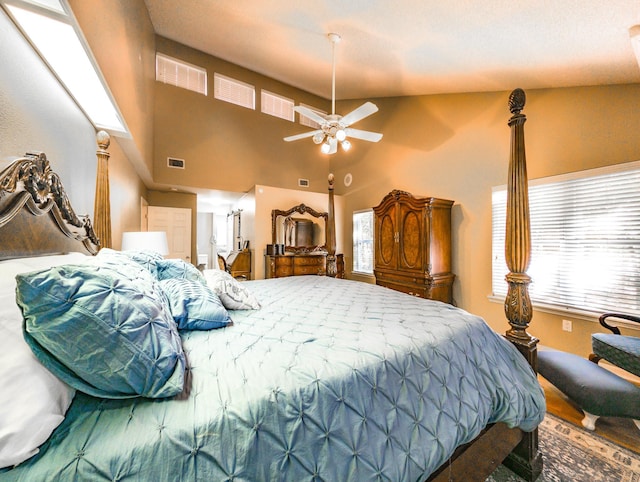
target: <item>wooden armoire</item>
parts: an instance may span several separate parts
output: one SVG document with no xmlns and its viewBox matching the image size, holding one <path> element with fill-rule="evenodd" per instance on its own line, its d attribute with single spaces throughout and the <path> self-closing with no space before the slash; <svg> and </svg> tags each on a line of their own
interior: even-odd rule
<svg viewBox="0 0 640 482">
<path fill-rule="evenodd" d="M 452 303 L 452 287 L 455 276 L 451 271 L 451 209 L 453 201 L 429 197 L 415 197 L 410 193 L 398 190 L 393 190 L 383 198 L 379 205 L 374 207 L 375 219 L 375 265 L 374 272 L 377 284 L 416 296 Z"/>
</svg>

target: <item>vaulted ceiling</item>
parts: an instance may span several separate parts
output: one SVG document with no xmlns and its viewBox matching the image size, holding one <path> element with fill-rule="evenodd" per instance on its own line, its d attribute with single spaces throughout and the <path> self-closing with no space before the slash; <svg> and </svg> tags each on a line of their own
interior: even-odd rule
<svg viewBox="0 0 640 482">
<path fill-rule="evenodd" d="M 632 49 L 628 29 L 640 22 L 640 1 L 631 0 L 396 0 L 144 0 L 157 34 L 326 98 L 331 96 L 331 45 L 326 34 L 337 33 L 343 38 L 336 48 L 336 97 L 340 99 L 508 90 L 518 87 L 527 89 L 640 82 L 640 70 Z"/>
</svg>

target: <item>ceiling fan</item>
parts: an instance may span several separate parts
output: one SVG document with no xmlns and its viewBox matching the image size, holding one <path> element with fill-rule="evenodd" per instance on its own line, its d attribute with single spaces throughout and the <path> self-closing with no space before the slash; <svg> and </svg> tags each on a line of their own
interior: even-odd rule
<svg viewBox="0 0 640 482">
<path fill-rule="evenodd" d="M 383 136 L 383 134 L 351 128 L 351 125 L 378 111 L 377 106 L 371 102 L 367 102 L 344 116 L 336 115 L 335 110 L 335 46 L 342 38 L 336 33 L 329 33 L 328 37 L 333 46 L 332 57 L 332 114 L 322 114 L 304 106 L 295 106 L 293 109 L 300 114 L 305 116 L 317 123 L 320 128 L 309 132 L 290 136 L 283 138 L 288 142 L 311 137 L 314 143 L 321 144 L 321 151 L 326 154 L 332 154 L 337 152 L 339 142 L 344 150 L 348 150 L 352 146 L 347 137 L 373 142 L 378 142 Z"/>
</svg>

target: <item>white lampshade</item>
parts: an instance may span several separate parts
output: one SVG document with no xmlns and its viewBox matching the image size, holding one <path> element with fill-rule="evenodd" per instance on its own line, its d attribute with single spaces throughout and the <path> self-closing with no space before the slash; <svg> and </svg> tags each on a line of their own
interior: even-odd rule
<svg viewBox="0 0 640 482">
<path fill-rule="evenodd" d="M 147 231 L 145 232 L 124 232 L 122 238 L 122 250 L 149 250 L 157 252 L 163 256 L 169 254 L 169 250 L 166 232 L 162 231 Z"/>
</svg>

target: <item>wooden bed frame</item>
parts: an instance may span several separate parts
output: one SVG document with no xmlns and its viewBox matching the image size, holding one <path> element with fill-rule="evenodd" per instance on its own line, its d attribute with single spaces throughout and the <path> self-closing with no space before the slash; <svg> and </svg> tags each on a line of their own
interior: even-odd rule
<svg viewBox="0 0 640 482">
<path fill-rule="evenodd" d="M 0 259 L 7 259 L 77 251 L 95 254 L 101 246 L 88 216 L 75 215 L 58 176 L 51 169 L 45 154 L 37 153 L 17 159 L 0 173 Z M 537 339 L 525 332 L 533 315 L 527 288 L 531 280 L 526 273 L 529 264 L 530 246 L 529 212 L 524 133 L 525 115 L 521 113 L 525 103 L 525 92 L 516 88 L 509 97 L 511 140 L 509 168 L 505 254 L 510 273 L 505 277 L 509 286 L 505 306 L 505 313 L 511 327 L 504 336 L 518 348 L 537 373 Z M 432 475 L 428 481 L 483 481 L 501 462 L 529 481 L 534 482 L 542 471 L 542 457 L 538 450 L 538 431 L 526 433 L 517 428 L 509 429 L 504 423 L 497 423 L 485 429 L 472 443 L 459 447 L 451 459 Z M 328 275 L 335 276 L 335 225 L 333 187 L 333 175 L 329 176 L 329 203 L 327 227 Z M 108 144 L 103 132 L 98 134 L 98 158 L 104 158 Z M 103 208 L 96 200 L 96 210 Z"/>
</svg>

